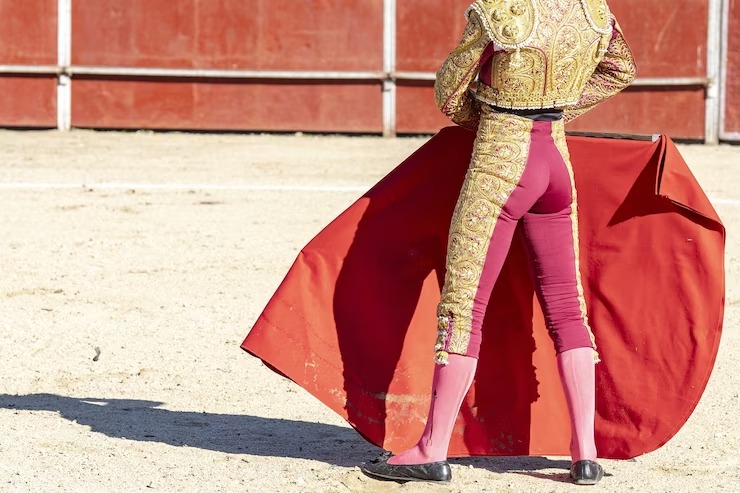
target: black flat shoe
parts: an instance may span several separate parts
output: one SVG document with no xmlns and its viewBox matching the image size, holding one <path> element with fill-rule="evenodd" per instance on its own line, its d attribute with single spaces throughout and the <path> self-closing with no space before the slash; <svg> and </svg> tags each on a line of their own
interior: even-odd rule
<svg viewBox="0 0 740 493">
<path fill-rule="evenodd" d="M 444 461 L 414 465 L 397 465 L 389 464 L 388 461 L 391 457 L 391 453 L 386 453 L 362 466 L 361 471 L 365 474 L 375 479 L 390 480 L 399 482 L 422 481 L 440 483 L 448 483 L 451 479 L 451 470 L 448 462 Z"/>
<path fill-rule="evenodd" d="M 601 480 L 604 475 L 604 471 L 601 465 L 591 460 L 582 460 L 572 464 L 570 471 L 570 476 L 574 483 L 578 485 L 596 485 Z"/>
</svg>

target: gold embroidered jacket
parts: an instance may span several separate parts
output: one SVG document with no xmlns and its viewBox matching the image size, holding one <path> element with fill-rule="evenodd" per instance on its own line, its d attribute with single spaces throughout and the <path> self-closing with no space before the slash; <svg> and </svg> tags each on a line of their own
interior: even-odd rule
<svg viewBox="0 0 740 493">
<path fill-rule="evenodd" d="M 477 125 L 481 103 L 509 109 L 563 109 L 565 121 L 572 120 L 623 89 L 634 80 L 636 69 L 633 56 L 605 0 L 477 0 L 467 10 L 468 23 L 459 46 L 451 53 L 438 72 L 435 87 L 436 102 L 442 112 L 460 125 L 473 128 Z M 478 90 L 474 94 L 468 89 L 478 75 Z"/>
</svg>

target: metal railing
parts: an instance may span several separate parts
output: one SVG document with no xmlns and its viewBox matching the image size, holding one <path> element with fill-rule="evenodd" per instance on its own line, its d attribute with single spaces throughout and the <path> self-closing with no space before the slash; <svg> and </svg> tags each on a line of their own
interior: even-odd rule
<svg viewBox="0 0 740 493">
<path fill-rule="evenodd" d="M 396 115 L 397 81 L 416 82 L 427 82 L 435 80 L 435 74 L 430 72 L 396 71 L 396 14 L 397 0 L 384 0 L 383 71 L 312 71 L 234 70 L 181 68 L 82 66 L 73 65 L 71 61 L 71 35 L 72 29 L 71 0 L 58 0 L 58 65 L 0 65 L 0 74 L 37 75 L 52 75 L 57 77 L 57 128 L 65 131 L 72 127 L 71 108 L 72 93 L 71 88 L 74 76 L 93 76 L 127 78 L 179 78 L 202 79 L 282 80 L 306 81 L 375 81 L 382 87 L 382 115 L 383 135 L 389 137 L 396 136 Z M 706 77 L 668 77 L 638 78 L 632 85 L 639 87 L 686 87 L 699 86 L 705 88 L 705 143 L 717 143 L 720 137 L 730 139 L 740 139 L 740 134 L 724 132 L 724 106 L 726 95 L 721 80 L 726 80 L 727 74 L 722 59 L 727 57 L 727 40 L 729 0 L 709 0 L 707 71 Z"/>
</svg>

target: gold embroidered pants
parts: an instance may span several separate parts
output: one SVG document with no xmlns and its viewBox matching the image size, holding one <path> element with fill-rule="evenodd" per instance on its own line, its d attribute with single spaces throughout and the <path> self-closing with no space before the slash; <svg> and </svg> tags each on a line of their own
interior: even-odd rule
<svg viewBox="0 0 740 493">
<path fill-rule="evenodd" d="M 588 322 L 579 269 L 576 195 L 562 121 L 539 121 L 496 111 L 484 104 L 471 162 L 453 216 L 449 233 L 445 281 L 438 310 L 438 339 L 435 347 L 437 363 L 445 364 L 449 353 L 478 357 L 482 337 L 482 324 L 492 290 L 506 258 L 517 223 L 522 220 L 530 258 L 533 264 L 535 290 L 542 306 L 549 332 L 558 353 L 579 347 L 596 347 Z"/>
</svg>

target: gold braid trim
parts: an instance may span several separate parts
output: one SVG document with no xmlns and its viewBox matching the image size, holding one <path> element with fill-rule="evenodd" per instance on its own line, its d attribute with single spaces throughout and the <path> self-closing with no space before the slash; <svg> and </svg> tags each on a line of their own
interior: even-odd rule
<svg viewBox="0 0 740 493">
<path fill-rule="evenodd" d="M 521 179 L 528 157 L 531 131 L 533 124 L 531 120 L 494 112 L 489 106 L 483 106 L 481 119 L 470 165 L 452 218 L 448 242 L 445 281 L 438 310 L 438 337 L 435 347 L 437 363 L 444 364 L 449 353 L 466 355 L 468 349 L 472 327 L 472 310 L 489 249 L 493 247 L 490 242 L 503 207 Z"/>
<path fill-rule="evenodd" d="M 591 28 L 600 34 L 611 36 L 612 32 L 611 15 L 608 5 L 604 0 L 581 0 L 584 12 Z"/>
<path fill-rule="evenodd" d="M 595 337 L 589 323 L 580 267 L 580 250 L 578 224 L 578 204 L 574 173 L 570 160 L 569 152 L 565 138 L 564 124 L 562 120 L 552 123 L 552 137 L 555 144 L 559 151 L 566 166 L 570 179 L 572 191 L 571 222 L 572 227 L 573 245 L 575 256 L 575 271 L 579 305 L 582 319 L 591 341 L 594 352 L 594 359 L 596 363 L 600 362 L 600 359 L 596 344 Z"/>
</svg>

